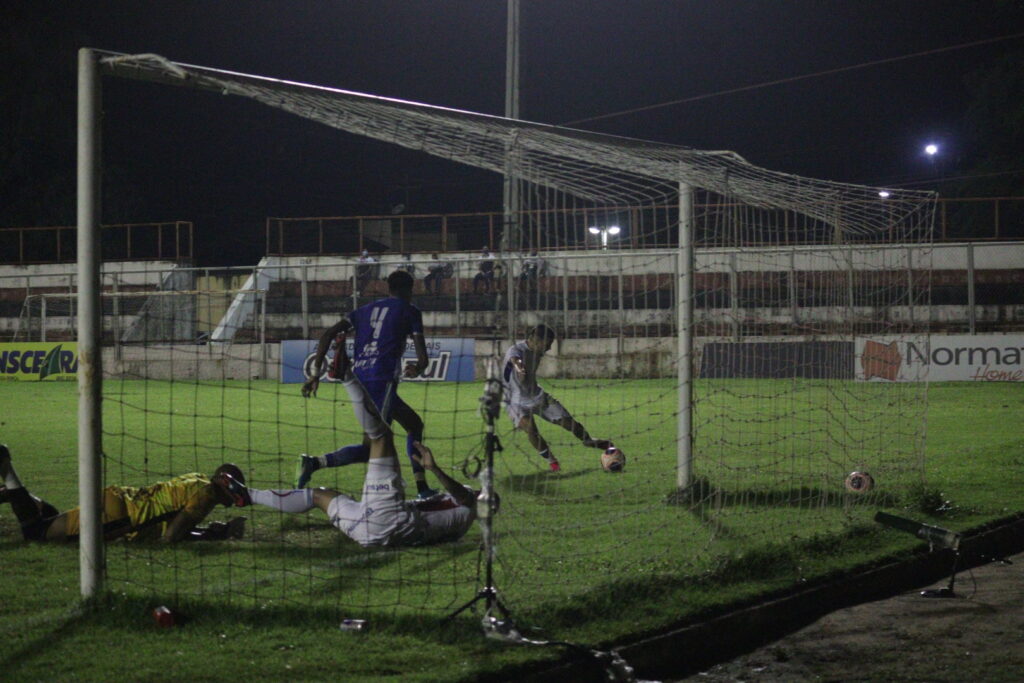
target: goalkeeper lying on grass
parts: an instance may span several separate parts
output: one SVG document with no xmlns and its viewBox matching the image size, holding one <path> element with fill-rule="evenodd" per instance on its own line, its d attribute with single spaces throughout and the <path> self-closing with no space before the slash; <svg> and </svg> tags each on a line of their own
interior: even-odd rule
<svg viewBox="0 0 1024 683">
<path fill-rule="evenodd" d="M 476 515 L 476 497 L 474 492 L 449 477 L 436 462 L 430 449 L 417 441 L 414 445 L 419 454 L 413 456 L 425 470 L 433 473 L 446 492 L 425 500 L 406 501 L 393 434 L 360 382 L 349 371 L 343 384 L 350 396 L 357 418 L 371 443 L 362 499 L 358 501 L 344 494 L 328 489 L 258 490 L 239 485 L 232 488 L 236 496 L 289 513 L 303 513 L 315 508 L 323 510 L 336 528 L 363 547 L 424 545 L 458 540 L 469 530 Z"/>
<path fill-rule="evenodd" d="M 244 527 L 244 518 L 238 517 L 227 523 L 214 522 L 204 528 L 198 526 L 218 504 L 229 506 L 243 503 L 234 498 L 227 486 L 244 480 L 241 470 L 233 464 L 224 464 L 209 478 L 197 473 L 190 473 L 144 487 L 109 486 L 104 489 L 102 499 L 103 537 L 108 541 L 124 537 L 128 540 L 158 540 L 162 542 L 175 542 L 185 540 L 218 540 L 241 537 Z M 79 535 L 80 512 L 77 507 L 60 514 L 56 508 L 28 492 L 20 480 L 13 466 L 10 450 L 0 443 L 0 503 L 9 502 L 20 524 L 25 539 L 36 541 L 75 541 Z"/>
</svg>

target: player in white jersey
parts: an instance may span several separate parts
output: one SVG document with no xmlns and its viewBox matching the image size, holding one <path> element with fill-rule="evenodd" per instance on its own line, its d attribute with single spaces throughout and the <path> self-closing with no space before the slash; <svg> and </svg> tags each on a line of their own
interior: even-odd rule
<svg viewBox="0 0 1024 683">
<path fill-rule="evenodd" d="M 576 421 L 568 411 L 554 398 L 541 388 L 537 382 L 537 369 L 543 356 L 550 348 L 556 337 L 554 330 L 542 324 L 531 329 L 525 341 L 514 344 L 505 352 L 502 373 L 506 410 L 515 428 L 524 430 L 531 444 L 548 463 L 552 471 L 560 471 L 560 464 L 552 453 L 549 445 L 538 430 L 533 416 L 538 415 L 547 421 L 560 426 L 581 440 L 584 446 L 605 449 L 611 445 L 611 441 L 592 438 L 583 425 Z"/>
<path fill-rule="evenodd" d="M 452 479 L 438 465 L 430 449 L 418 441 L 414 445 L 419 454 L 414 457 L 425 470 L 433 473 L 447 492 L 424 500 L 406 501 L 392 432 L 361 383 L 349 372 L 342 384 L 349 394 L 357 418 L 370 440 L 370 451 L 364 483 L 362 499 L 358 500 L 333 490 L 304 488 L 285 490 L 247 489 L 252 503 L 264 505 L 289 513 L 303 513 L 315 508 L 323 510 L 335 527 L 363 547 L 424 545 L 457 540 L 469 530 L 476 516 L 476 496 L 473 491 Z"/>
</svg>

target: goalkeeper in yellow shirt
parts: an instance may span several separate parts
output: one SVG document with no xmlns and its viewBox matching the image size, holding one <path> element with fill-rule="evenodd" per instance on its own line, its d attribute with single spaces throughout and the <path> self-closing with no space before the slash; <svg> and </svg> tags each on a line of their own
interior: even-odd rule
<svg viewBox="0 0 1024 683">
<path fill-rule="evenodd" d="M 210 478 L 194 472 L 143 487 L 109 486 L 104 489 L 102 497 L 103 537 L 108 541 L 117 539 L 174 542 L 185 540 L 219 540 L 230 537 L 241 537 L 245 518 L 236 518 L 227 523 L 214 522 L 204 528 L 198 526 L 218 504 L 227 506 L 248 504 L 244 487 L 244 476 L 237 466 L 227 463 L 220 466 Z M 77 507 L 60 514 L 53 506 L 30 494 L 20 481 L 13 466 L 9 449 L 0 443 L 0 502 L 9 502 L 21 526 L 25 540 L 57 542 L 78 540 L 80 515 Z"/>
</svg>

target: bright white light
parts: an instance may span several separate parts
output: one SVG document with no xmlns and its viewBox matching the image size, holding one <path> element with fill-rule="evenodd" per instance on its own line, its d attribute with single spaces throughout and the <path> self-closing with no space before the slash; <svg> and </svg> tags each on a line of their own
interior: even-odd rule
<svg viewBox="0 0 1024 683">
<path fill-rule="evenodd" d="M 924 151 L 928 156 L 933 156 L 938 153 L 939 149 L 938 144 L 931 143 L 925 146 Z"/>
<path fill-rule="evenodd" d="M 890 191 L 882 190 L 878 192 L 878 196 L 884 199 L 885 198 L 889 198 L 891 195 Z"/>
<path fill-rule="evenodd" d="M 609 235 L 617 235 L 621 232 L 621 228 L 618 226 L 610 226 L 606 228 L 602 228 L 597 226 L 590 226 L 588 229 L 589 233 L 600 236 L 601 245 L 603 249 L 607 248 Z"/>
</svg>

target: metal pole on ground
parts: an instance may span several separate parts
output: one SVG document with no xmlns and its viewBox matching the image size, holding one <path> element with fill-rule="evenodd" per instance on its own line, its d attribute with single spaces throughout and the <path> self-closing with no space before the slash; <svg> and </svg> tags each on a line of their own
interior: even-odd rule
<svg viewBox="0 0 1024 683">
<path fill-rule="evenodd" d="M 693 188 L 687 184 L 679 183 L 679 235 L 677 301 L 677 355 L 678 359 L 677 378 L 679 388 L 677 426 L 677 489 L 686 490 L 692 484 L 692 429 L 693 383 L 692 373 L 693 361 L 693 297 L 694 281 L 693 274 L 694 264 L 693 241 Z"/>
<path fill-rule="evenodd" d="M 101 591 L 105 564 L 101 519 L 102 473 L 100 458 L 102 450 L 101 402 L 102 396 L 102 363 L 99 273 L 101 260 L 99 233 L 100 199 L 100 128 L 101 96 L 97 53 L 87 48 L 79 50 L 78 89 L 77 192 L 78 312 L 78 380 L 79 394 L 78 427 L 80 536 L 80 588 L 83 599 L 93 597 Z"/>
</svg>

